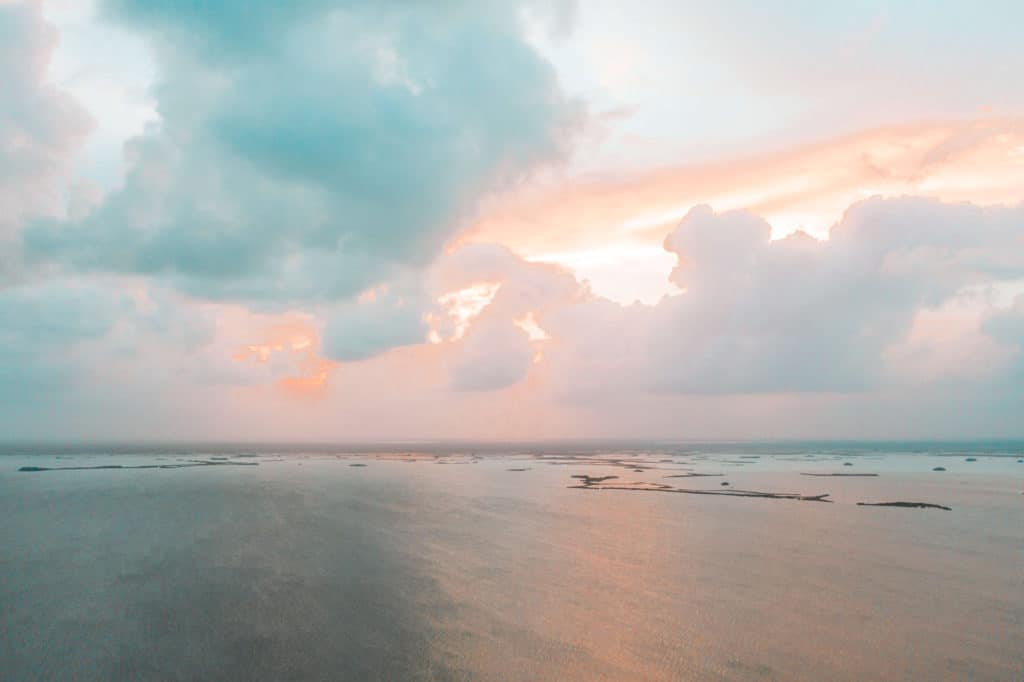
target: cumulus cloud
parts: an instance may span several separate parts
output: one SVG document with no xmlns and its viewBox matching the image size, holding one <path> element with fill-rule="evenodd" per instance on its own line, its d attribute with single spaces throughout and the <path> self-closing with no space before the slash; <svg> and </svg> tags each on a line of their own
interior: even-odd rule
<svg viewBox="0 0 1024 682">
<path fill-rule="evenodd" d="M 61 182 L 74 152 L 91 127 L 91 122 L 82 108 L 71 98 L 47 82 L 47 70 L 58 39 L 55 29 L 44 21 L 39 2 L 0 3 L 0 116 L 0 278 L 13 269 L 16 255 L 8 242 L 17 228 L 30 215 L 53 215 L 63 203 L 60 199 Z"/>
<path fill-rule="evenodd" d="M 626 304 L 638 298 L 652 303 L 671 290 L 665 278 L 673 262 L 659 246 L 692 206 L 708 203 L 720 211 L 745 209 L 769 221 L 777 238 L 801 229 L 821 239 L 849 206 L 864 199 L 867 193 L 891 198 L 910 195 L 951 202 L 968 201 L 982 206 L 1018 202 L 1024 182 L 1024 118 L 979 117 L 965 120 L 886 126 L 757 155 L 636 170 L 625 168 L 593 176 L 524 184 L 494 200 L 475 223 L 470 239 L 486 242 L 497 241 L 530 258 L 560 263 L 590 280 L 596 292 Z"/>
<path fill-rule="evenodd" d="M 39 222 L 24 231 L 24 245 L 30 256 L 84 270 L 159 275 L 191 295 L 264 304 L 341 300 L 387 280 L 407 266 L 424 267 L 462 226 L 482 194 L 516 181 L 537 165 L 560 157 L 581 113 L 560 91 L 552 68 L 525 42 L 515 8 L 502 3 L 456 2 L 445 8 L 419 3 L 377 5 L 321 0 L 292 3 L 234 2 L 190 4 L 110 0 L 107 15 L 150 36 L 162 73 L 155 89 L 161 124 L 130 144 L 131 165 L 124 185 L 82 220 Z"/>
<path fill-rule="evenodd" d="M 526 332 L 509 322 L 502 322 L 488 319 L 478 322 L 465 337 L 455 356 L 451 373 L 451 386 L 457 390 L 481 391 L 504 389 L 523 379 L 528 372 L 534 352 Z"/>
<path fill-rule="evenodd" d="M 495 287 L 493 298 L 472 322 L 466 335 L 453 341 L 449 361 L 449 385 L 456 390 L 479 391 L 502 389 L 526 379 L 538 354 L 540 338 L 530 339 L 528 320 L 543 333 L 546 316 L 593 297 L 588 289 L 578 283 L 570 273 L 557 266 L 526 262 L 502 246 L 473 244 L 462 248 L 438 262 L 434 275 L 435 287 L 457 290 L 477 282 L 489 282 Z"/>
<path fill-rule="evenodd" d="M 489 390 L 506 387 L 526 377 L 535 351 L 522 325 L 528 316 L 534 324 L 549 312 L 591 295 L 570 273 L 555 265 L 528 263 L 504 247 L 496 245 L 471 244 L 443 256 L 430 269 L 365 293 L 357 300 L 325 308 L 324 352 L 327 357 L 342 362 L 355 362 L 374 357 L 393 349 L 426 343 L 430 339 L 451 345 L 450 385 L 461 390 Z"/>
<path fill-rule="evenodd" d="M 460 389 L 500 388 L 519 382 L 535 371 L 549 378 L 557 393 L 571 402 L 587 403 L 612 394 L 706 395 L 710 394 L 867 393 L 900 383 L 923 383 L 956 377 L 991 380 L 1005 354 L 991 352 L 992 339 L 986 330 L 1004 323 L 994 318 L 982 329 L 983 312 L 992 306 L 976 301 L 969 316 L 945 310 L 972 288 L 993 286 L 1024 277 L 1024 207 L 986 206 L 909 198 L 867 200 L 853 205 L 823 241 L 800 232 L 774 240 L 770 223 L 746 211 L 715 212 L 705 205 L 692 209 L 665 241 L 665 249 L 678 259 L 670 280 L 683 292 L 652 306 L 625 306 L 597 297 L 558 266 L 527 262 L 502 246 L 471 244 L 442 258 L 434 269 L 424 311 L 440 314 L 430 303 L 442 293 L 485 282 L 494 287 L 493 300 L 474 318 L 465 337 L 450 342 L 450 386 Z M 549 335 L 535 370 L 535 348 L 517 323 L 529 316 Z M 959 353 L 978 356 L 952 370 L 943 365 Z M 374 307 L 373 314 L 386 320 L 388 315 Z"/>
<path fill-rule="evenodd" d="M 370 300 L 357 301 L 340 306 L 332 311 L 324 332 L 324 348 L 326 356 L 338 361 L 349 362 L 367 359 L 397 347 L 419 344 L 426 341 L 428 329 L 425 319 L 425 309 L 429 306 L 421 291 L 410 287 L 403 291 L 392 288 L 373 294 Z"/>
<path fill-rule="evenodd" d="M 81 110 L 45 82 L 46 61 L 55 39 L 32 2 L 0 3 L 0 75 L 11 87 L 0 94 L 0 222 L 21 223 L 20 247 L 42 267 L 0 292 L 0 424 L 8 433 L 48 434 L 49 411 L 88 425 L 88 432 L 172 437 L 178 432 L 224 436 L 400 436 L 695 435 L 823 434 L 899 432 L 901 415 L 913 414 L 915 426 L 1020 431 L 1024 367 L 1024 297 L 1011 304 L 980 292 L 1011 289 L 1024 281 L 1024 206 L 994 205 L 1018 194 L 1020 121 L 918 127 L 871 134 L 748 164 L 742 189 L 734 192 L 736 165 L 654 171 L 626 188 L 590 183 L 569 203 L 556 196 L 480 228 L 474 239 L 499 237 L 508 244 L 471 243 L 446 249 L 471 221 L 483 196 L 514 186 L 539 165 L 560 158 L 582 114 L 529 43 L 517 7 L 495 2 L 365 4 L 341 1 L 177 3 L 169 0 L 105 0 L 105 16 L 145 36 L 161 67 L 154 93 L 161 120 L 125 148 L 129 168 L 122 186 L 85 209 L 61 214 L 54 197 L 75 144 L 88 127 Z M 679 292 L 649 305 L 623 305 L 598 295 L 559 265 L 525 260 L 512 232 L 556 250 L 618 249 L 622 233 L 648 245 L 665 238 L 659 262 L 676 260 L 669 282 Z M 850 202 L 875 181 L 890 195 L 922 186 L 946 197 L 974 191 L 985 205 L 906 197 Z M 805 215 L 829 215 L 839 205 L 850 207 L 830 230 L 792 231 Z M 967 191 L 957 169 L 972 165 L 990 170 L 978 189 Z M 279 395 L 281 386 L 321 398 L 296 408 Z M 750 203 L 754 211 L 692 207 L 700 195 L 729 208 Z M 535 22 L 547 9 L 525 0 Z M 653 212 L 634 225 L 638 205 Z M 255 414 L 263 431 L 247 432 Z M 556 25 L 570 14 L 548 12 Z"/>
<path fill-rule="evenodd" d="M 586 287 L 579 284 L 570 272 L 557 265 L 528 262 L 505 247 L 497 244 L 472 244 L 460 248 L 439 261 L 433 272 L 433 286 L 437 289 L 449 291 L 462 288 L 476 282 L 486 281 L 501 284 L 487 314 L 513 319 L 531 312 L 540 313 L 557 305 L 562 305 L 590 295 Z"/>
<path fill-rule="evenodd" d="M 671 278 L 685 293 L 665 299 L 655 307 L 623 307 L 597 300 L 565 312 L 550 326 L 562 341 L 548 357 L 559 365 L 568 392 L 574 393 L 628 386 L 635 390 L 698 394 L 868 391 L 885 383 L 885 350 L 906 337 L 919 313 L 942 305 L 966 287 L 1020 278 L 1024 273 L 1024 211 L 1022 207 L 988 207 L 907 198 L 890 200 L 872 199 L 852 206 L 823 242 L 799 232 L 773 242 L 769 223 L 747 212 L 714 213 L 708 206 L 693 209 L 664 243 L 679 259 Z"/>
</svg>

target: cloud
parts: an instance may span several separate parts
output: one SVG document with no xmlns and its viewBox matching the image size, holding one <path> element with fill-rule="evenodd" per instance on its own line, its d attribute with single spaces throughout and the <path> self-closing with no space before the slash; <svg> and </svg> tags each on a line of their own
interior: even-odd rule
<svg viewBox="0 0 1024 682">
<path fill-rule="evenodd" d="M 487 391 L 504 389 L 522 380 L 529 370 L 534 352 L 526 332 L 510 322 L 501 322 L 493 320 L 484 320 L 475 324 L 460 345 L 451 368 L 451 387 L 457 390 L 474 391 Z"/>
<path fill-rule="evenodd" d="M 578 283 L 570 273 L 555 265 L 528 263 L 502 246 L 474 244 L 462 248 L 440 260 L 433 273 L 436 288 L 444 290 L 459 290 L 478 282 L 489 282 L 493 287 L 493 297 L 471 322 L 468 333 L 452 341 L 449 353 L 449 387 L 462 391 L 492 391 L 506 388 L 526 379 L 546 339 L 532 339 L 526 329 L 528 319 L 543 332 L 546 315 L 591 298 L 590 290 Z"/>
<path fill-rule="evenodd" d="M 25 229 L 23 240 L 28 255 L 79 270 L 157 275 L 193 296 L 274 305 L 344 299 L 384 282 L 409 267 L 426 267 L 472 214 L 481 195 L 517 181 L 536 166 L 560 158 L 582 112 L 560 92 L 552 68 L 524 40 L 515 9 L 500 3 L 454 3 L 447 11 L 417 2 L 374 6 L 314 0 L 292 4 L 232 2 L 180 5 L 123 0 L 107 4 L 108 15 L 148 35 L 158 55 L 161 74 L 155 90 L 161 122 L 129 145 L 131 164 L 124 184 L 81 220 L 39 222 Z"/>
<path fill-rule="evenodd" d="M 454 354 L 465 354 L 466 358 L 454 362 L 452 385 L 462 388 L 503 387 L 521 379 L 529 368 L 533 352 L 519 323 L 529 315 L 543 315 L 550 310 L 590 294 L 568 272 L 554 265 L 527 263 L 502 246 L 474 244 L 462 247 L 442 257 L 428 270 L 401 278 L 364 294 L 357 300 L 325 308 L 324 352 L 327 357 L 342 362 L 356 362 L 379 355 L 395 348 L 426 343 L 432 336 L 435 342 L 446 341 L 459 348 Z M 506 367 L 492 375 L 485 365 L 492 361 Z M 469 377 L 474 368 L 490 378 L 474 381 Z M 466 328 L 475 330 L 463 340 Z"/>
<path fill-rule="evenodd" d="M 0 291 L 0 405 L 0 428 L 11 437 L 53 438 L 65 435 L 101 439 L 134 437 L 180 439 L 195 434 L 231 433 L 237 438 L 243 435 L 235 429 L 247 419 L 244 410 L 236 411 L 239 399 L 252 394 L 269 401 L 275 393 L 290 396 L 324 396 L 335 364 L 320 355 L 319 322 L 312 315 L 296 312 L 267 315 L 250 312 L 244 306 L 197 301 L 137 277 L 82 276 L 24 283 Z M 223 423 L 221 415 L 233 411 L 233 423 Z"/>
<path fill-rule="evenodd" d="M 89 122 L 74 102 L 47 84 L 46 66 L 55 38 L 33 3 L 0 3 L 0 70 L 10 88 L 0 94 L 0 231 L 22 225 L 19 245 L 38 269 L 19 271 L 0 290 L 0 427 L 11 434 L 173 437 L 423 437 L 886 435 L 1020 433 L 1024 358 L 1024 299 L 1008 302 L 1024 281 L 1024 206 L 1020 205 L 1021 120 L 992 118 L 877 129 L 773 155 L 574 181 L 550 188 L 532 172 L 563 157 L 585 113 L 563 93 L 550 66 L 523 36 L 547 19 L 561 32 L 570 14 L 533 3 L 366 4 L 340 1 L 179 3 L 168 0 L 106 0 L 105 17 L 144 36 L 160 68 L 154 94 L 160 119 L 127 145 L 124 185 L 84 207 L 63 211 L 60 197 L 79 194 L 62 175 Z M 619 292 L 664 287 L 644 305 L 624 305 L 600 296 L 625 276 Z M 576 280 L 632 248 L 624 271 L 605 270 L 600 288 Z M 21 257 L 0 243 L 10 263 Z"/>
<path fill-rule="evenodd" d="M 966 288 L 1024 278 L 1024 207 L 982 207 L 911 198 L 867 200 L 852 206 L 823 242 L 799 232 L 773 242 L 769 223 L 745 211 L 716 213 L 706 206 L 693 209 L 667 238 L 664 246 L 679 257 L 672 279 L 685 292 L 650 307 L 621 307 L 606 301 L 590 301 L 541 323 L 561 340 L 545 358 L 557 367 L 567 393 L 576 395 L 629 390 L 691 394 L 816 393 L 872 391 L 887 384 L 885 350 L 906 338 L 920 313 L 942 306 Z"/>
<path fill-rule="evenodd" d="M 528 262 L 504 246 L 496 244 L 470 244 L 457 249 L 438 262 L 432 273 L 435 289 L 445 291 L 460 289 L 478 282 L 492 282 L 500 286 L 487 312 L 488 316 L 500 316 L 512 320 L 531 312 L 540 313 L 556 305 L 561 305 L 589 295 L 588 289 L 577 282 L 570 272 L 557 265 Z"/>
<path fill-rule="evenodd" d="M 664 277 L 673 266 L 659 245 L 693 206 L 709 203 L 721 211 L 745 209 L 768 220 L 777 238 L 801 229 L 821 239 L 849 206 L 875 194 L 889 198 L 910 195 L 950 202 L 969 201 L 983 206 L 1018 202 L 1024 179 L 1024 122 L 1019 118 L 985 118 L 958 121 L 909 124 L 871 129 L 782 150 L 713 161 L 683 163 L 645 170 L 611 171 L 569 179 L 560 177 L 524 184 L 493 198 L 464 240 L 503 243 L 522 256 L 562 264 L 592 282 L 597 293 L 628 304 L 638 297 L 652 303 L 671 290 Z M 636 271 L 647 274 L 643 282 L 637 282 Z"/>
<path fill-rule="evenodd" d="M 27 1 L 0 4 L 0 96 L 0 278 L 11 274 L 15 265 L 15 255 L 7 243 L 24 220 L 31 216 L 60 213 L 61 183 L 73 154 L 91 127 L 91 120 L 75 101 L 46 81 L 47 71 L 57 40 L 56 30 L 43 20 L 39 3 Z"/>
<path fill-rule="evenodd" d="M 972 290 L 1024 278 L 1024 207 L 982 206 L 908 197 L 864 200 L 850 207 L 824 241 L 799 232 L 774 240 L 770 223 L 748 211 L 715 212 L 707 205 L 693 208 L 665 240 L 664 248 L 678 260 L 670 280 L 682 292 L 651 306 L 624 306 L 595 296 L 562 268 L 525 261 L 504 247 L 472 243 L 442 258 L 433 269 L 422 308 L 396 307 L 385 299 L 354 307 L 378 318 L 418 311 L 424 319 L 444 318 L 434 302 L 446 291 L 460 291 L 487 282 L 493 296 L 471 321 L 466 334 L 447 343 L 452 388 L 484 390 L 508 387 L 534 374 L 545 376 L 555 393 L 570 402 L 589 403 L 610 395 L 658 394 L 663 395 L 845 394 L 868 393 L 896 385 L 923 385 L 955 376 L 967 381 L 990 381 L 1003 365 L 981 325 L 982 313 L 992 305 L 983 301 L 973 302 L 970 315 L 946 310 Z M 536 347 L 516 323 L 529 316 L 550 336 L 535 364 Z M 953 372 L 943 365 L 959 352 L 978 356 Z"/>
<path fill-rule="evenodd" d="M 37 399 L 57 389 L 69 379 L 74 367 L 75 352 L 85 343 L 102 337 L 114 326 L 119 308 L 124 305 L 124 301 L 106 296 L 92 287 L 80 288 L 63 284 L 50 284 L 39 287 L 12 287 L 0 291 L 0 402 L 6 403 Z"/>
<path fill-rule="evenodd" d="M 1007 306 L 1005 293 L 1024 280 L 1022 207 L 987 207 L 907 198 L 859 202 L 821 242 L 801 233 L 772 241 L 770 224 L 749 213 L 695 208 L 665 242 L 679 262 L 672 279 L 685 292 L 648 305 L 625 306 L 597 297 L 558 266 L 527 262 L 502 246 L 473 244 L 444 255 L 428 271 L 350 301 L 305 312 L 258 314 L 241 305 L 197 301 L 137 278 L 88 277 L 16 287 L 0 294 L 0 370 L 8 387 L 4 423 L 11 433 L 45 432 L 40 406 L 71 421 L 60 427 L 67 433 L 173 434 L 177 428 L 217 437 L 286 437 L 299 427 L 305 437 L 442 436 L 534 437 L 545 436 L 892 436 L 1010 434 L 1019 423 L 1024 359 L 1021 302 Z M 457 337 L 442 296 L 487 282 L 487 294 Z M 517 323 L 529 318 L 547 334 L 531 338 Z M 449 417 L 453 411 L 488 423 L 486 427 Z M 253 415 L 265 415 L 267 423 L 252 431 Z M 441 335 L 428 344 L 425 321 Z M 296 394 L 319 397 L 317 401 L 293 401 Z M 130 414 L 130 425 L 113 417 Z"/>
<path fill-rule="evenodd" d="M 327 357 L 344 362 L 361 361 L 398 347 L 424 343 L 427 337 L 428 327 L 424 319 L 426 304 L 422 293 L 411 287 L 404 292 L 391 289 L 373 296 L 372 300 L 351 302 L 333 310 L 324 332 L 324 351 Z"/>
<path fill-rule="evenodd" d="M 1019 392 L 1024 379 L 1024 295 L 1019 295 L 1012 306 L 989 315 L 982 325 L 982 330 L 989 336 L 1006 347 L 1012 349 L 1013 355 L 1013 362 L 1002 377 L 1005 383 L 1011 386 Z"/>
<path fill-rule="evenodd" d="M 80 399 L 98 401 L 99 394 L 121 390 L 117 383 L 136 373 L 154 381 L 191 374 L 196 368 L 191 361 L 193 352 L 206 346 L 213 338 L 213 326 L 206 312 L 167 293 L 131 281 L 88 278 L 69 278 L 39 282 L 28 282 L 0 290 L 0 402 L 32 411 L 35 418 L 46 418 L 44 406 Z M 189 372 L 182 372 L 182 365 L 191 365 Z"/>
<path fill-rule="evenodd" d="M 995 338 L 1018 347 L 1024 347 L 1024 296 L 1018 296 L 1011 307 L 991 316 L 985 323 L 984 328 L 986 332 Z"/>
</svg>

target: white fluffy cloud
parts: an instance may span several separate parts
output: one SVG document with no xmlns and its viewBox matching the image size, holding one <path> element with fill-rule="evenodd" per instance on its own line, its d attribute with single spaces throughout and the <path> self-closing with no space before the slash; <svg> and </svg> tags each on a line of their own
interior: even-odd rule
<svg viewBox="0 0 1024 682">
<path fill-rule="evenodd" d="M 513 394 L 561 415 L 586 413 L 595 434 L 682 435 L 823 435 L 864 431 L 884 435 L 970 434 L 1011 432 L 1022 416 L 1021 371 L 1023 364 L 1020 303 L 1007 309 L 1002 292 L 1024 282 L 1024 207 L 986 207 L 904 198 L 869 200 L 852 206 L 824 241 L 799 233 L 773 241 L 768 223 L 747 212 L 716 213 L 705 206 L 691 211 L 664 244 L 679 259 L 672 281 L 685 292 L 652 306 L 623 306 L 595 295 L 557 266 L 527 262 L 500 246 L 475 244 L 446 255 L 404 295 L 382 295 L 346 307 L 338 320 L 370 316 L 386 330 L 405 328 L 395 320 L 415 322 L 400 340 L 373 344 L 373 353 L 340 353 L 336 348 L 359 346 L 363 337 L 334 338 L 341 390 L 362 393 L 360 385 L 347 383 L 351 370 L 382 385 L 405 385 L 411 363 L 431 368 L 421 379 L 422 400 L 456 405 L 463 394 L 492 405 Z M 472 292 L 476 288 L 489 293 L 486 304 L 474 311 L 462 336 L 440 323 L 450 311 L 437 301 L 447 292 Z M 520 323 L 528 318 L 549 336 L 532 340 Z M 442 332 L 431 346 L 418 321 L 427 320 Z M 373 325 L 345 326 L 336 321 L 338 333 Z"/>
<path fill-rule="evenodd" d="M 534 352 L 526 332 L 510 322 L 486 319 L 476 323 L 462 341 L 451 370 L 451 385 L 454 389 L 474 391 L 503 389 L 521 381 L 529 370 Z"/>
<path fill-rule="evenodd" d="M 650 308 L 620 308 L 604 302 L 589 302 L 584 309 L 567 312 L 563 323 L 550 325 L 562 339 L 559 372 L 570 392 L 628 386 L 636 390 L 697 394 L 726 394 L 869 391 L 885 384 L 885 350 L 906 338 L 918 314 L 943 305 L 966 287 L 992 284 L 1024 277 L 1024 207 L 976 207 L 910 198 L 866 201 L 851 207 L 824 242 L 799 233 L 772 242 L 770 225 L 745 211 L 716 214 L 706 207 L 694 208 L 666 240 L 666 248 L 680 259 L 672 279 L 684 292 Z"/>
</svg>

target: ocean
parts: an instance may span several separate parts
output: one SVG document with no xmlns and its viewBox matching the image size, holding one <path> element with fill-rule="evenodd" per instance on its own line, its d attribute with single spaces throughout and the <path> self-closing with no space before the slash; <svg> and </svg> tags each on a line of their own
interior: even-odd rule
<svg viewBox="0 0 1024 682">
<path fill-rule="evenodd" d="M 1024 442 L 901 442 L 397 444 L 11 444 L 0 449 L 0 680 L 865 680 L 1024 680 Z"/>
</svg>

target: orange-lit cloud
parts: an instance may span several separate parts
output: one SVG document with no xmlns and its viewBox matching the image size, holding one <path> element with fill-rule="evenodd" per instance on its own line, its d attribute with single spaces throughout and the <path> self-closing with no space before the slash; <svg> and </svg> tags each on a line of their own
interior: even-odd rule
<svg viewBox="0 0 1024 682">
<path fill-rule="evenodd" d="M 493 300 L 501 286 L 500 282 L 481 282 L 461 289 L 443 294 L 437 300 L 454 326 L 453 339 L 459 339 L 464 336 L 471 323 Z"/>
<path fill-rule="evenodd" d="M 566 183 L 528 186 L 493 200 L 465 241 L 499 242 L 531 260 L 558 263 L 591 280 L 597 293 L 627 301 L 639 293 L 651 302 L 670 290 L 664 280 L 674 261 L 659 247 L 666 234 L 692 206 L 706 203 L 718 210 L 746 208 L 770 221 L 778 238 L 799 229 L 823 238 L 848 206 L 871 195 L 896 196 L 908 194 L 950 201 L 970 201 L 977 204 L 1016 203 L 1024 186 L 1024 119 L 983 118 L 969 121 L 912 124 L 875 129 L 775 153 L 746 158 L 657 169 L 624 176 L 607 176 Z M 645 277 L 644 290 L 629 281 L 631 276 Z M 627 296 L 616 296 L 617 287 L 630 291 Z"/>
<path fill-rule="evenodd" d="M 326 388 L 328 379 L 339 364 L 318 355 L 320 343 L 318 330 L 309 322 L 300 320 L 272 324 L 264 329 L 258 342 L 247 344 L 237 349 L 232 358 L 237 362 L 267 363 L 274 359 L 282 358 L 288 362 L 288 373 L 276 380 L 277 385 L 291 393 L 302 395 L 322 395 Z"/>
<path fill-rule="evenodd" d="M 531 311 L 524 316 L 513 321 L 514 324 L 526 333 L 530 341 L 544 341 L 551 338 L 549 334 L 540 326 L 535 318 L 535 314 Z"/>
<path fill-rule="evenodd" d="M 288 391 L 301 395 L 322 395 L 326 388 L 328 378 L 338 364 L 326 359 L 308 355 L 301 363 L 302 371 L 301 375 L 284 377 L 278 381 L 279 385 Z"/>
</svg>

